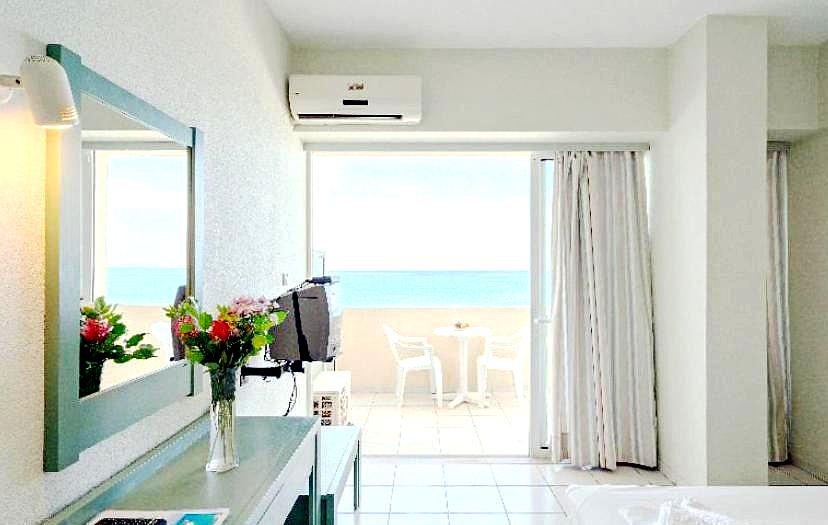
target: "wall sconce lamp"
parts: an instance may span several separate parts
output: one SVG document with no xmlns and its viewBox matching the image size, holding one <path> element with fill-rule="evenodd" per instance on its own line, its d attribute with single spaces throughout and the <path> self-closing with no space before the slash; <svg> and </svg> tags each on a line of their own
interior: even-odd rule
<svg viewBox="0 0 828 525">
<path fill-rule="evenodd" d="M 34 55 L 25 59 L 20 69 L 20 76 L 10 75 L 0 75 L 0 104 L 8 102 L 16 89 L 25 89 L 33 117 L 36 124 L 43 127 L 53 129 L 63 129 L 71 127 L 78 123 L 78 115 L 68 78 L 64 69 L 58 62 L 48 56 Z"/>
</svg>

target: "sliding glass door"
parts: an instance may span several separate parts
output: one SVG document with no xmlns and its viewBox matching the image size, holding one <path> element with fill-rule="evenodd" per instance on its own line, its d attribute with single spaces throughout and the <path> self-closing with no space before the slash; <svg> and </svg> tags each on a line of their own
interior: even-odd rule
<svg viewBox="0 0 828 525">
<path fill-rule="evenodd" d="M 455 152 L 316 152 L 311 157 L 310 255 L 312 271 L 338 277 L 342 310 L 342 350 L 335 369 L 350 372 L 354 407 L 351 418 L 363 428 L 363 452 L 368 455 L 443 455 L 526 456 L 528 449 L 529 410 L 525 386 L 529 377 L 529 280 L 528 153 Z M 423 346 L 399 344 L 413 339 Z"/>
<path fill-rule="evenodd" d="M 531 395 L 530 418 L 530 455 L 534 457 L 542 457 L 547 455 L 548 443 L 548 404 L 550 383 L 548 342 L 551 334 L 553 309 L 552 276 L 552 236 L 551 205 L 554 163 L 545 156 L 537 154 L 531 157 L 530 211 L 531 217 L 531 260 L 530 264 L 531 286 Z"/>
</svg>

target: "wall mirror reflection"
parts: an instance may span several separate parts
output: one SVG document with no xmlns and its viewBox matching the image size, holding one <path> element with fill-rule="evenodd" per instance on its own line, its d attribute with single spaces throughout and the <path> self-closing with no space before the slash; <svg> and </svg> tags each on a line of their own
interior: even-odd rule
<svg viewBox="0 0 828 525">
<path fill-rule="evenodd" d="M 175 345 L 170 323 L 164 312 L 165 307 L 184 297 L 188 280 L 189 150 L 169 138 L 88 95 L 83 93 L 81 113 L 82 132 L 81 237 L 81 335 L 79 396 L 85 397 L 154 372 L 184 357 L 180 345 Z"/>
</svg>

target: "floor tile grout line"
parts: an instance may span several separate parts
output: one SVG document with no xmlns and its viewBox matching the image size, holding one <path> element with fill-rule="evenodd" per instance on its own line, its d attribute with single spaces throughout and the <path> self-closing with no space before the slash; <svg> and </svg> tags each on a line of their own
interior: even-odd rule
<svg viewBox="0 0 828 525">
<path fill-rule="evenodd" d="M 503 510 L 507 515 L 507 520 L 509 523 L 511 525 L 511 520 L 508 515 L 508 509 L 506 508 L 505 499 L 504 499 L 499 486 L 497 486 L 497 490 Z M 496 478 L 494 478 L 494 471 L 493 474 L 493 478 L 496 482 Z"/>
</svg>

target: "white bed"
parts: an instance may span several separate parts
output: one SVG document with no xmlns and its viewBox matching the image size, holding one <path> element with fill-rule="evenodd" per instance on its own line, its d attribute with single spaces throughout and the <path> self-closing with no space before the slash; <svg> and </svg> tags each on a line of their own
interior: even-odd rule
<svg viewBox="0 0 828 525">
<path fill-rule="evenodd" d="M 636 487 L 614 486 L 573 486 L 566 490 L 563 502 L 572 525 L 650 525 L 653 521 L 645 519 L 631 521 L 622 516 L 622 509 L 633 509 L 633 515 L 645 509 L 657 509 L 664 503 L 678 501 L 686 497 L 713 512 L 729 517 L 732 523 L 740 525 L 807 525 L 828 524 L 828 487 L 805 486 L 745 487 Z"/>
</svg>

